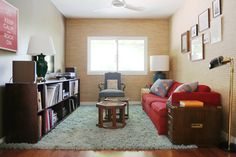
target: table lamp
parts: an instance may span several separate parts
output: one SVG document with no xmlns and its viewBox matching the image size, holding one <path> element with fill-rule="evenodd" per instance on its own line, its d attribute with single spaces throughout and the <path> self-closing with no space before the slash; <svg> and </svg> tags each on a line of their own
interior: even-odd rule
<svg viewBox="0 0 236 157">
<path fill-rule="evenodd" d="M 38 81 L 45 81 L 45 76 L 47 72 L 48 66 L 47 67 L 47 63 L 45 60 L 45 56 L 48 55 L 52 55 L 56 54 L 52 38 L 48 36 L 40 35 L 34 35 L 36 36 L 31 36 L 29 43 L 28 48 L 27 54 L 34 56 L 37 56 L 36 64 L 37 78 Z"/>
<path fill-rule="evenodd" d="M 167 55 L 156 55 L 154 56 L 150 56 L 150 71 L 155 71 L 154 77 L 153 78 L 153 82 L 154 82 L 158 79 L 166 79 L 166 77 L 165 73 L 162 72 L 165 71 L 169 71 L 169 56 Z"/>
<path fill-rule="evenodd" d="M 229 89 L 229 99 L 228 122 L 228 141 L 226 142 L 221 143 L 220 146 L 223 149 L 230 152 L 236 152 L 236 145 L 232 143 L 231 142 L 231 130 L 232 114 L 233 96 L 233 92 L 234 68 L 234 59 L 230 57 L 226 57 L 220 56 L 211 60 L 209 65 L 209 69 L 212 69 L 228 63 L 230 63 L 230 72 Z"/>
</svg>

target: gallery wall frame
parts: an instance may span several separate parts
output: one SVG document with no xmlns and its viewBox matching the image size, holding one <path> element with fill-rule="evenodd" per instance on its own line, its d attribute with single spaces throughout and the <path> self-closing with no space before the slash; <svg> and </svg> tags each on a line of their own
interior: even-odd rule
<svg viewBox="0 0 236 157">
<path fill-rule="evenodd" d="M 204 58 L 204 49 L 203 38 L 203 34 L 201 35 L 196 37 L 191 40 L 191 50 L 190 57 L 191 61 L 196 61 L 203 60 Z"/>
<path fill-rule="evenodd" d="M 221 4 L 221 0 L 213 0 L 212 5 L 212 13 L 214 18 L 215 18 L 222 14 Z"/>
<path fill-rule="evenodd" d="M 15 7 L 6 1 L 4 0 L 0 0 L 0 35 L 1 33 L 0 40 L 0 49 L 9 50 L 7 51 L 17 52 L 18 48 L 18 18 L 19 10 Z"/>
<path fill-rule="evenodd" d="M 187 31 L 181 34 L 181 51 L 182 53 L 186 53 L 189 52 L 190 48 L 190 33 L 191 32 Z"/>
<path fill-rule="evenodd" d="M 196 36 L 198 36 L 198 24 L 196 24 L 190 28 L 191 35 L 191 39 L 192 38 Z"/>
<path fill-rule="evenodd" d="M 208 7 L 208 9 L 201 13 L 198 17 L 198 22 L 199 32 L 202 32 L 207 29 L 210 28 L 210 10 Z"/>
</svg>

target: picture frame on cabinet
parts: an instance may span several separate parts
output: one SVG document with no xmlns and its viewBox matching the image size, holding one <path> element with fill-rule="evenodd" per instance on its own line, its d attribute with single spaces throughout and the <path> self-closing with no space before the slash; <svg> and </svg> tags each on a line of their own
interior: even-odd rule
<svg viewBox="0 0 236 157">
<path fill-rule="evenodd" d="M 189 52 L 190 48 L 190 42 L 189 44 L 190 40 L 190 35 L 189 31 L 187 31 L 181 34 L 181 51 L 182 53 L 186 53 Z"/>
<path fill-rule="evenodd" d="M 201 13 L 198 17 L 198 24 L 199 32 L 202 32 L 207 29 L 210 28 L 210 10 L 208 7 L 208 9 Z"/>
<path fill-rule="evenodd" d="M 221 10 L 221 0 L 213 0 L 212 5 L 212 13 L 214 18 L 219 17 L 217 16 L 221 15 L 222 11 Z"/>
<path fill-rule="evenodd" d="M 196 37 L 191 40 L 191 50 L 190 57 L 191 61 L 196 61 L 203 60 L 204 58 L 204 48 L 203 39 L 203 35 L 199 35 L 201 36 Z"/>
</svg>

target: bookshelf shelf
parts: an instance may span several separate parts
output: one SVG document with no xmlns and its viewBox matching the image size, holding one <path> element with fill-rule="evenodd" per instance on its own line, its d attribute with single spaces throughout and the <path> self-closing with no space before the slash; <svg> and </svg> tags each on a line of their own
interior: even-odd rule
<svg viewBox="0 0 236 157">
<path fill-rule="evenodd" d="M 6 143 L 20 143 L 24 142 L 29 143 L 35 143 L 39 141 L 45 135 L 53 129 L 70 114 L 79 107 L 80 103 L 80 79 L 71 79 L 67 80 L 51 80 L 46 82 L 40 83 L 6 83 L 6 102 L 4 106 L 4 125 L 6 136 Z"/>
</svg>

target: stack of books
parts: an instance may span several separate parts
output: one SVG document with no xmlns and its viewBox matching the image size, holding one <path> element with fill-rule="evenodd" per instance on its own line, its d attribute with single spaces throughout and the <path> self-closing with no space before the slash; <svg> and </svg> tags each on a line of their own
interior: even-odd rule
<svg viewBox="0 0 236 157">
<path fill-rule="evenodd" d="M 201 101 L 195 100 L 184 100 L 180 101 L 180 107 L 203 107 L 204 105 L 205 104 Z"/>
</svg>

